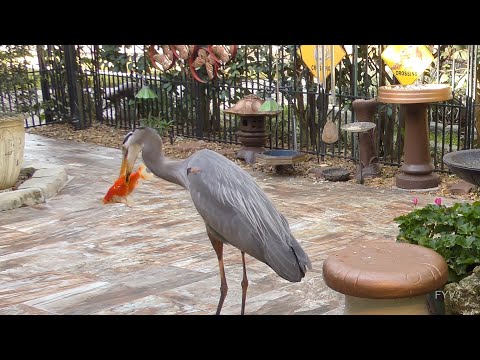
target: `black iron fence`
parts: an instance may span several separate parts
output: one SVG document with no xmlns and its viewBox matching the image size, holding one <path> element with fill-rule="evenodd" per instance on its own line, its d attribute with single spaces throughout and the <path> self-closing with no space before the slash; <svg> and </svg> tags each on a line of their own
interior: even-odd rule
<svg viewBox="0 0 480 360">
<path fill-rule="evenodd" d="M 271 96 L 284 109 L 279 115 L 267 120 L 266 126 L 269 137 L 267 147 L 274 149 L 297 149 L 323 157 L 332 156 L 354 159 L 358 158 L 356 138 L 341 131 L 341 125 L 355 121 L 352 103 L 355 99 L 375 98 L 379 86 L 395 83 L 395 79 L 386 69 L 380 56 L 385 46 L 354 45 L 343 60 L 335 68 L 335 77 L 328 77 L 323 84 L 317 84 L 315 76 L 302 61 L 299 46 L 242 46 L 233 64 L 214 81 L 201 83 L 192 78 L 187 68 L 180 66 L 169 72 L 159 72 L 151 66 L 146 54 L 147 48 L 142 45 L 116 52 L 117 59 L 126 59 L 121 68 L 105 55 L 106 46 L 47 45 L 36 46 L 35 65 L 2 69 L 0 89 L 0 110 L 5 111 L 20 111 L 26 114 L 25 127 L 42 126 L 58 122 L 70 122 L 78 129 L 88 128 L 96 122 L 130 130 L 141 124 L 159 126 L 174 135 L 227 143 L 238 143 L 236 132 L 239 128 L 238 118 L 224 112 L 245 95 L 253 93 L 265 98 Z M 453 87 L 453 100 L 429 105 L 429 117 L 432 158 L 437 170 L 445 170 L 441 159 L 446 152 L 477 147 L 476 105 L 475 101 L 477 52 L 477 46 L 471 45 L 463 52 L 467 58 L 445 59 L 438 55 L 445 46 L 438 46 L 437 62 L 424 81 L 446 82 Z M 391 104 L 379 104 L 375 118 L 377 143 L 380 164 L 399 165 L 402 158 L 404 128 L 400 108 Z M 340 136 L 337 143 L 327 145 L 320 140 L 323 128 L 329 117 L 335 122 Z M 154 92 L 151 99 L 139 99 L 134 97 L 144 85 Z"/>
</svg>

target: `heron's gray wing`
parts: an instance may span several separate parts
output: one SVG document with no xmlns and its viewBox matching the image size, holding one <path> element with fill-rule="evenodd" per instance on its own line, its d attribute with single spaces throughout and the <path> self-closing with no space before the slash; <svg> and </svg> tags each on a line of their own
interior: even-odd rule
<svg viewBox="0 0 480 360">
<path fill-rule="evenodd" d="M 308 257 L 293 236 L 285 219 L 251 176 L 237 165 L 218 153 L 208 150 L 201 150 L 193 155 L 188 162 L 189 173 L 188 178 L 189 188 L 193 202 L 197 210 L 207 224 L 211 227 L 229 243 L 270 266 L 281 276 L 291 281 L 299 281 L 306 271 L 306 267 L 311 267 Z"/>
</svg>

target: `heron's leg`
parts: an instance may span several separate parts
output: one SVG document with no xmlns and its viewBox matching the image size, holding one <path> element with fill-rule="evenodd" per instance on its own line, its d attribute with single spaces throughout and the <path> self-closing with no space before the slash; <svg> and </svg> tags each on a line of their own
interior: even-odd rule
<svg viewBox="0 0 480 360">
<path fill-rule="evenodd" d="M 244 315 L 245 310 L 246 296 L 248 284 L 248 281 L 246 271 L 245 254 L 242 250 L 241 255 L 242 253 L 243 273 L 243 278 L 241 283 L 242 289 L 242 300 L 241 315 Z"/>
<path fill-rule="evenodd" d="M 219 315 L 221 311 L 228 289 L 224 268 L 223 257 L 223 242 L 216 239 L 207 229 L 207 232 L 213 247 L 217 255 L 219 266 L 221 281 L 220 293 L 220 297 L 219 302 L 217 308 L 216 315 Z"/>
</svg>

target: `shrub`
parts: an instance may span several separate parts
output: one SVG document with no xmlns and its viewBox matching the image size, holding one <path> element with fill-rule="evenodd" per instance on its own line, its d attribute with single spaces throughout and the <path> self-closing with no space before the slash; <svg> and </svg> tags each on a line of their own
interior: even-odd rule
<svg viewBox="0 0 480 360">
<path fill-rule="evenodd" d="M 480 265 L 480 200 L 472 203 L 456 203 L 449 207 L 442 205 L 440 199 L 436 199 L 436 204 L 429 204 L 422 208 L 418 208 L 405 215 L 399 216 L 394 219 L 399 225 L 399 233 L 397 237 L 397 241 L 420 245 L 433 249 L 445 258 L 449 268 L 449 282 L 456 282 L 469 275 L 476 266 Z"/>
</svg>

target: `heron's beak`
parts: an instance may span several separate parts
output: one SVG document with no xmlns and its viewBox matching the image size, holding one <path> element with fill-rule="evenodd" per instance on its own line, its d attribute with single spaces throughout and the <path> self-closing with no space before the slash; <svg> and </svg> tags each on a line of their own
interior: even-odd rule
<svg viewBox="0 0 480 360">
<path fill-rule="evenodd" d="M 134 160 L 133 162 L 129 161 L 128 151 L 129 150 L 125 151 L 122 162 L 120 172 L 120 176 L 125 176 L 125 180 L 127 184 L 128 184 L 130 176 L 132 172 L 134 164 Z"/>
<path fill-rule="evenodd" d="M 130 182 L 129 181 L 130 176 L 133 171 L 133 168 L 137 158 L 141 149 L 135 146 L 131 146 L 125 149 L 122 149 L 123 153 L 123 157 L 120 172 L 120 177 L 125 176 L 126 183 Z"/>
<path fill-rule="evenodd" d="M 128 151 L 125 151 L 123 155 L 123 157 L 121 166 L 120 173 L 119 177 L 125 176 L 126 183 L 130 182 L 129 181 L 129 179 L 131 172 L 132 167 L 133 169 L 133 165 L 131 166 L 129 166 L 128 161 Z"/>
<path fill-rule="evenodd" d="M 119 177 L 125 176 L 126 175 L 127 163 L 127 151 L 123 149 L 122 150 L 122 154 L 123 152 L 121 167 Z"/>
</svg>

